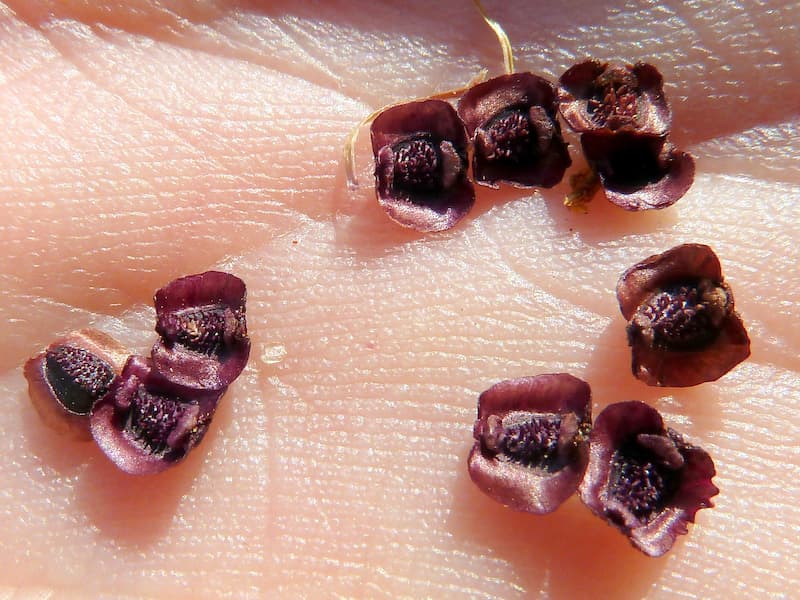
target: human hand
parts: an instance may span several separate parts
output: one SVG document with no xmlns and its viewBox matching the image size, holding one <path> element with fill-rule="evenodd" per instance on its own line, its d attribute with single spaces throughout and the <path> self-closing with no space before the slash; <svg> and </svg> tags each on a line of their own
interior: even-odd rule
<svg viewBox="0 0 800 600">
<path fill-rule="evenodd" d="M 1 384 L 9 407 L 0 415 L 5 565 L 0 585 L 21 595 L 165 597 L 475 597 L 630 598 L 778 596 L 798 587 L 795 532 L 799 525 L 798 396 L 800 173 L 798 166 L 798 7 L 789 3 L 637 4 L 486 2 L 486 9 L 507 29 L 519 68 L 555 79 L 571 64 L 586 57 L 655 63 L 663 72 L 674 113 L 672 141 L 698 161 L 694 186 L 675 206 L 660 212 L 626 213 L 597 196 L 585 216 L 562 207 L 566 186 L 530 192 L 479 189 L 474 211 L 456 229 L 436 235 L 417 235 L 391 223 L 374 201 L 367 130 L 356 147 L 361 190 L 348 192 L 340 152 L 351 127 L 376 107 L 460 86 L 482 69 L 503 72 L 497 42 L 469 2 L 364 3 L 130 2 L 84 3 L 19 0 L 0 5 L 2 139 L 0 157 L 2 315 L 6 324 Z M 596 408 L 625 399 L 644 399 L 715 459 L 720 494 L 664 559 L 648 559 L 573 498 L 552 515 L 537 517 L 509 511 L 478 492 L 465 472 L 478 394 L 500 379 L 565 370 L 591 383 Z M 156 477 L 130 477 L 118 471 L 94 446 L 63 440 L 44 427 L 30 406 L 20 365 L 65 331 L 94 325 L 143 354 L 154 341 L 152 293 L 175 277 L 211 268 L 227 269 L 246 280 L 252 352 L 249 366 L 228 392 L 206 438 L 184 463 Z M 717 382 L 686 389 L 651 389 L 629 376 L 630 355 L 613 289 L 621 272 L 642 258 L 684 242 L 706 242 L 716 250 L 754 344 L 751 358 Z"/>
</svg>

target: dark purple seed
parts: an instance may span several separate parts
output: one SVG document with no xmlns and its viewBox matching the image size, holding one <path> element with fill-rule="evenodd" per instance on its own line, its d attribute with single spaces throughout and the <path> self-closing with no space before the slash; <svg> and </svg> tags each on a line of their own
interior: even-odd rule
<svg viewBox="0 0 800 600">
<path fill-rule="evenodd" d="M 173 450 L 193 428 L 197 426 L 198 405 L 191 401 L 184 401 L 164 395 L 157 395 L 143 387 L 139 387 L 131 403 L 126 428 L 151 454 L 164 455 Z"/>
<path fill-rule="evenodd" d="M 106 393 L 112 381 L 120 371 L 129 353 L 124 347 L 110 337 L 98 331 L 86 329 L 74 332 L 53 342 L 49 347 L 26 362 L 24 371 L 29 387 L 29 395 L 34 406 L 45 423 L 51 427 L 76 439 L 89 440 L 88 415 L 94 403 Z"/>
<path fill-rule="evenodd" d="M 540 514 L 553 511 L 574 493 L 587 463 L 587 441 L 591 418 L 590 388 L 585 382 L 566 374 L 550 374 L 505 381 L 497 384 L 480 395 L 478 406 L 478 414 L 473 433 L 476 441 L 468 460 L 469 474 L 477 486 L 490 497 L 516 510 Z"/>
<path fill-rule="evenodd" d="M 587 60 L 568 69 L 560 78 L 558 91 L 559 109 L 565 120 L 573 130 L 580 133 L 595 132 L 624 132 L 658 136 L 665 136 L 669 131 L 672 117 L 670 108 L 663 91 L 663 78 L 654 66 L 644 63 L 632 65 L 611 65 L 595 60 Z"/>
<path fill-rule="evenodd" d="M 162 337 L 170 339 L 190 350 L 210 357 L 217 356 L 224 357 L 231 346 L 247 337 L 245 316 L 241 311 L 215 305 L 194 308 L 158 315 L 156 330 Z"/>
<path fill-rule="evenodd" d="M 152 361 L 143 357 L 131 356 L 120 375 L 112 384 L 108 392 L 93 408 L 90 420 L 92 435 L 100 448 L 120 469 L 132 474 L 150 474 L 162 471 L 183 459 L 202 439 L 208 428 L 219 400 L 224 390 L 204 391 L 182 387 L 168 380 L 152 368 Z"/>
<path fill-rule="evenodd" d="M 677 150 L 668 140 L 672 115 L 663 91 L 663 78 L 654 66 L 644 63 L 633 65 L 612 65 L 589 59 L 572 67 L 560 77 L 559 110 L 571 128 L 581 134 L 581 147 L 589 165 L 596 173 L 608 200 L 624 209 L 634 211 L 667 208 L 684 196 L 693 183 L 695 167 L 693 158 L 687 153 Z"/>
<path fill-rule="evenodd" d="M 513 413 L 502 419 L 494 415 L 488 417 L 489 428 L 484 437 L 486 448 L 511 461 L 530 467 L 541 468 L 550 471 L 555 470 L 560 466 L 558 462 L 559 436 L 562 420 L 559 415 L 532 415 L 523 412 L 518 420 Z"/>
<path fill-rule="evenodd" d="M 497 188 L 499 183 L 507 183 L 519 187 L 551 187 L 560 182 L 566 169 L 572 163 L 556 117 L 556 93 L 552 83 L 531 73 L 514 73 L 495 78 L 470 88 L 459 101 L 458 111 L 474 144 L 473 172 L 476 183 Z"/>
<path fill-rule="evenodd" d="M 693 183 L 695 168 L 693 158 L 688 154 L 677 150 L 663 137 L 651 136 L 634 133 L 584 133 L 581 137 L 581 145 L 587 161 L 597 173 L 606 196 L 609 201 L 626 210 L 635 211 L 665 208 L 672 205 L 685 195 Z"/>
<path fill-rule="evenodd" d="M 425 100 L 392 107 L 379 114 L 371 124 L 371 138 L 375 163 L 376 191 L 378 202 L 390 218 L 401 225 L 423 232 L 441 231 L 451 228 L 467 214 L 474 204 L 474 189 L 467 176 L 467 140 L 464 127 L 452 106 L 443 100 Z"/>
<path fill-rule="evenodd" d="M 182 386 L 200 389 L 222 389 L 230 385 L 243 369 L 249 357 L 250 343 L 247 331 L 245 310 L 246 288 L 241 279 L 226 273 L 210 271 L 177 279 L 155 293 L 155 303 L 157 316 L 156 329 L 160 336 L 152 351 L 154 366 L 165 377 Z"/>
<path fill-rule="evenodd" d="M 624 533 L 635 547 L 651 556 L 660 556 L 671 548 L 677 536 L 688 533 L 688 523 L 693 522 L 699 509 L 713 506 L 710 499 L 719 492 L 712 482 L 715 471 L 713 461 L 705 451 L 686 442 L 678 433 L 665 427 L 658 411 L 637 400 L 609 405 L 597 416 L 590 438 L 590 457 L 585 476 L 579 487 L 580 498 L 591 510 Z"/>
<path fill-rule="evenodd" d="M 483 135 L 483 145 L 485 149 L 485 158 L 489 161 L 505 161 L 518 164 L 530 158 L 536 147 L 532 145 L 535 141 L 533 128 L 530 120 L 524 111 L 518 110 L 507 110 L 492 118 L 481 131 Z"/>
<path fill-rule="evenodd" d="M 659 255 L 654 255 L 628 269 L 621 277 L 617 285 L 617 295 L 623 316 L 628 320 L 627 331 L 628 342 L 632 349 L 632 369 L 635 376 L 650 385 L 684 387 L 718 379 L 749 356 L 749 339 L 741 319 L 735 310 L 732 291 L 724 281 L 719 261 L 711 248 L 697 244 L 684 244 Z"/>
<path fill-rule="evenodd" d="M 651 450 L 632 441 L 617 450 L 613 455 L 610 479 L 610 497 L 626 506 L 628 510 L 643 522 L 649 521 L 652 516 L 665 508 L 667 500 L 675 490 L 675 471 L 658 462 Z"/>
</svg>

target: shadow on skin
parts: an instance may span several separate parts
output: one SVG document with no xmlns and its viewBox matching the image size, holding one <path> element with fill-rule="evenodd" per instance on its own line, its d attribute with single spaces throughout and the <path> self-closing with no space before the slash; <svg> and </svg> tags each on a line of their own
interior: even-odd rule
<svg viewBox="0 0 800 600">
<path fill-rule="evenodd" d="M 137 476 L 124 473 L 102 454 L 94 444 L 90 444 L 93 453 L 76 489 L 76 503 L 105 537 L 112 538 L 115 543 L 122 546 L 147 547 L 168 530 L 183 497 L 188 493 L 199 473 L 217 436 L 230 425 L 232 414 L 229 403 L 223 399 L 206 436 L 187 458 L 176 466 L 156 475 Z"/>
<path fill-rule="evenodd" d="M 358 188 L 354 190 L 348 189 L 344 168 L 339 170 L 333 192 L 333 208 L 336 215 L 334 228 L 337 242 L 341 247 L 351 249 L 368 258 L 378 257 L 401 250 L 407 244 L 422 239 L 448 239 L 470 226 L 471 222 L 493 209 L 525 198 L 536 197 L 535 201 L 558 205 L 563 214 L 571 214 L 561 203 L 568 188 L 564 182 L 551 189 L 532 188 L 518 189 L 505 184 L 498 190 L 475 184 L 476 201 L 473 207 L 467 216 L 450 230 L 431 233 L 421 233 L 393 222 L 379 205 L 376 198 L 374 177 L 370 173 L 364 174 L 365 164 L 371 169 L 374 164 L 368 140 L 369 132 L 364 130 L 359 138 L 356 159 L 356 170 L 358 174 Z"/>
<path fill-rule="evenodd" d="M 589 245 L 595 246 L 632 235 L 650 234 L 662 230 L 669 230 L 678 222 L 678 214 L 674 207 L 660 210 L 636 211 L 627 211 L 610 203 L 600 189 L 596 192 L 587 208 L 588 212 L 570 210 L 563 205 L 564 198 L 570 192 L 569 177 L 585 167 L 580 164 L 570 168 L 565 175 L 564 179 L 558 187 L 542 192 L 547 199 L 546 206 L 556 230 L 560 232 L 573 231 L 578 232 L 582 241 Z"/>
<path fill-rule="evenodd" d="M 631 372 L 631 352 L 626 340 L 624 319 L 620 314 L 618 319 L 613 320 L 597 339 L 594 350 L 584 372 L 584 379 L 592 386 L 593 418 L 605 405 L 627 400 L 640 400 L 648 403 L 663 412 L 695 417 L 695 425 L 687 430 L 678 423 L 670 422 L 669 416 L 665 417 L 666 425 L 690 437 L 689 442 L 697 434 L 698 424 L 702 429 L 701 434 L 719 421 L 719 393 L 716 387 L 710 383 L 684 388 L 674 388 L 649 386 L 635 378 Z"/>
<path fill-rule="evenodd" d="M 98 452 L 92 440 L 76 440 L 61 434 L 44 423 L 30 401 L 27 389 L 19 395 L 21 435 L 26 452 L 31 456 L 63 476 L 69 476 L 74 474 Z"/>
<path fill-rule="evenodd" d="M 344 165 L 338 170 L 332 194 L 332 206 L 334 214 L 334 234 L 337 246 L 344 250 L 357 252 L 362 258 L 376 258 L 401 250 L 403 246 L 431 234 L 422 233 L 403 227 L 392 221 L 378 204 L 375 193 L 375 181 L 373 176 L 363 174 L 359 168 L 365 164 L 374 165 L 371 152 L 367 150 L 369 143 L 369 134 L 365 129 L 359 138 L 356 159 L 356 170 L 358 174 L 358 186 L 355 190 L 348 187 L 344 170 Z"/>
<path fill-rule="evenodd" d="M 518 576 L 517 583 L 523 587 L 527 596 L 534 597 L 539 593 L 556 600 L 573 600 L 585 598 L 613 598 L 620 600 L 640 598 L 658 577 L 665 566 L 665 560 L 649 558 L 632 547 L 624 536 L 595 516 L 574 496 L 550 515 L 533 515 L 512 511 L 484 495 L 471 481 L 466 470 L 461 469 L 455 484 L 454 507 L 448 525 L 455 536 L 468 539 L 468 545 L 486 548 L 486 553 L 499 558 L 513 566 Z"/>
<path fill-rule="evenodd" d="M 602 405 L 633 399 L 651 402 L 664 395 L 664 389 L 646 385 L 634 377 L 631 371 L 631 350 L 627 343 L 625 328 L 627 323 L 619 312 L 616 316 L 595 340 L 594 349 L 584 370 L 584 379 L 591 384 L 593 401 Z"/>
<path fill-rule="evenodd" d="M 102 537 L 111 538 L 119 546 L 147 547 L 168 530 L 181 498 L 189 487 L 196 475 L 200 464 L 195 455 L 188 457 L 180 467 L 153 476 L 132 476 L 121 471 L 106 458 L 98 453 L 97 457 L 89 463 L 76 491 L 76 502 L 100 531 Z"/>
<path fill-rule="evenodd" d="M 75 490 L 75 502 L 77 509 L 87 514 L 92 522 L 106 535 L 123 545 L 145 546 L 167 529 L 180 499 L 196 475 L 204 452 L 198 449 L 178 467 L 159 475 L 149 476 L 135 476 L 124 473 L 104 456 L 92 440 L 74 441 L 57 434 L 43 423 L 28 402 L 23 411 L 22 418 L 23 435 L 30 454 L 63 477 L 80 474 Z M 204 441 L 201 448 L 208 442 Z"/>
</svg>

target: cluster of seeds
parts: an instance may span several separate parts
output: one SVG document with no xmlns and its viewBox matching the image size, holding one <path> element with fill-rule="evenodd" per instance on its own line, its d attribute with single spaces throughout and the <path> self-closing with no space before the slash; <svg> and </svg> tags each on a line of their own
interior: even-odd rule
<svg viewBox="0 0 800 600">
<path fill-rule="evenodd" d="M 379 113 L 370 125 L 378 201 L 389 217 L 401 225 L 427 233 L 451 228 L 469 212 L 476 198 L 473 183 L 494 188 L 503 183 L 520 188 L 557 186 L 572 163 L 558 118 L 559 113 L 572 130 L 580 134 L 581 146 L 592 172 L 583 178 L 580 202 L 587 202 L 596 187 L 602 187 L 608 200 L 627 210 L 661 209 L 673 204 L 688 191 L 694 177 L 694 162 L 690 155 L 676 150 L 667 140 L 672 115 L 663 91 L 663 80 L 657 69 L 650 64 L 612 65 L 592 60 L 571 67 L 561 76 L 558 86 L 530 72 L 509 73 L 468 88 L 458 102 L 457 110 L 446 100 L 430 99 L 393 106 Z M 471 178 L 467 157 L 471 154 Z"/>
<path fill-rule="evenodd" d="M 663 91 L 663 78 L 655 66 L 644 63 L 629 65 L 612 65 L 595 60 L 587 60 L 568 69 L 559 80 L 559 103 L 562 115 L 573 131 L 580 134 L 580 142 L 584 155 L 596 174 L 608 200 L 627 210 L 661 209 L 672 205 L 687 192 L 694 179 L 694 161 L 689 154 L 677 150 L 667 141 L 673 115 Z"/>
<path fill-rule="evenodd" d="M 584 205 L 600 187 L 610 202 L 629 211 L 664 209 L 683 197 L 694 181 L 695 165 L 692 156 L 675 148 L 668 139 L 673 115 L 663 90 L 663 78 L 655 66 L 645 63 L 618 65 L 590 59 L 568 68 L 556 85 L 533 73 L 514 72 L 511 46 L 499 25 L 489 19 L 477 0 L 475 5 L 500 39 L 508 73 L 465 89 L 455 108 L 445 100 L 431 99 L 392 106 L 377 114 L 371 125 L 378 202 L 392 219 L 402 225 L 424 232 L 448 230 L 467 214 L 475 201 L 474 184 L 496 188 L 503 184 L 521 188 L 557 186 L 571 162 L 557 115 L 578 135 L 589 170 L 573 176 L 567 206 Z M 541 514 L 551 512 L 576 491 L 591 510 L 624 532 L 635 546 L 652 557 L 665 553 L 718 491 L 711 481 L 716 471 L 709 455 L 664 426 L 658 411 L 638 401 L 608 405 L 592 425 L 589 385 L 565 373 L 503 381 L 481 394 L 473 434 L 476 441 L 468 459 L 469 474 L 479 488 L 494 499 L 516 510 Z M 751 344 L 714 251 L 701 244 L 684 244 L 640 262 L 624 272 L 617 285 L 618 304 L 626 320 L 634 376 L 649 385 L 683 387 L 716 380 L 749 356 Z"/>
<path fill-rule="evenodd" d="M 500 382 L 480 395 L 474 432 L 475 442 L 468 460 L 469 474 L 478 487 L 492 498 L 516 510 L 537 514 L 551 513 L 576 492 L 593 512 L 621 530 L 637 548 L 651 556 L 660 556 L 671 548 L 677 536 L 687 532 L 686 522 L 692 522 L 698 509 L 712 506 L 710 499 L 719 492 L 711 481 L 715 473 L 713 462 L 706 452 L 685 442 L 680 435 L 665 427 L 658 411 L 639 401 L 612 403 L 599 414 L 591 427 L 591 392 L 588 384 L 563 372 Z M 505 423 L 509 409 L 514 413 L 513 426 Z M 514 439 L 514 444 L 497 442 L 507 438 Z M 563 422 L 573 422 L 575 427 L 563 427 Z"/>
<path fill-rule="evenodd" d="M 211 271 L 174 280 L 155 294 L 157 340 L 149 357 L 133 355 L 109 336 L 93 330 L 83 330 L 55 341 L 44 351 L 27 362 L 24 370 L 34 405 L 47 423 L 80 439 L 93 439 L 104 453 L 122 470 L 134 474 L 149 474 L 161 471 L 183 459 L 202 439 L 209 426 L 219 401 L 227 388 L 242 371 L 248 360 L 250 346 L 245 319 L 245 285 L 239 278 L 226 273 Z"/>
<path fill-rule="evenodd" d="M 557 85 L 531 73 L 517 73 L 511 72 L 468 88 L 456 106 L 434 98 L 385 109 L 373 119 L 371 133 L 378 202 L 394 222 L 423 232 L 450 229 L 467 214 L 475 202 L 475 186 L 553 187 L 561 181 L 571 161 L 557 115 L 577 134 L 592 173 L 583 179 L 584 195 L 597 183 L 611 202 L 627 210 L 662 209 L 682 198 L 694 180 L 694 159 L 670 145 L 668 137 L 672 117 L 659 71 L 650 64 L 613 65 L 590 59 L 566 70 Z M 538 514 L 551 513 L 576 492 L 592 511 L 622 531 L 638 549 L 651 556 L 662 556 L 718 491 L 712 482 L 716 467 L 708 454 L 665 426 L 659 412 L 638 400 L 608 405 L 592 423 L 591 392 L 588 383 L 562 372 L 499 382 L 480 395 L 467 469 L 480 490 L 512 509 Z M 59 339 L 24 365 L 33 404 L 48 424 L 81 439 L 92 439 L 121 470 L 135 474 L 154 474 L 179 462 L 204 438 L 222 395 L 246 366 L 250 348 L 245 316 L 246 285 L 233 275 L 213 271 L 177 279 L 155 293 L 157 339 L 148 358 L 131 354 L 109 336 L 89 329 Z M 649 385 L 683 387 L 715 380 L 749 356 L 749 340 L 715 254 L 707 245 L 685 244 L 639 262 L 622 274 L 616 290 L 632 352 L 632 374 Z"/>
<path fill-rule="evenodd" d="M 591 396 L 588 384 L 568 374 L 550 374 L 501 382 L 480 395 L 473 435 L 476 440 L 467 462 L 470 475 L 479 488 L 494 499 L 517 510 L 538 514 L 551 512 L 576 491 L 591 510 L 624 533 L 636 548 L 653 557 L 669 551 L 678 535 L 686 533 L 698 509 L 712 506 L 710 499 L 719 492 L 710 480 L 715 474 L 714 462 L 705 451 L 684 441 L 678 433 L 665 427 L 658 411 L 639 401 L 609 404 L 591 425 Z M 618 282 L 617 294 L 632 349 L 632 374 L 649 385 L 683 387 L 716 380 L 749 355 L 749 339 L 734 305 L 732 291 L 724 280 L 718 258 L 708 246 L 689 243 L 643 260 L 625 271 Z"/>
</svg>

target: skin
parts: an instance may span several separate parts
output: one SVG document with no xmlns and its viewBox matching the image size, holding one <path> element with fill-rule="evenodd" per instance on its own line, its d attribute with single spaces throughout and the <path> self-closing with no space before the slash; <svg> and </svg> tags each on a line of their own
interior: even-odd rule
<svg viewBox="0 0 800 600">
<path fill-rule="evenodd" d="M 662 212 L 626 213 L 597 196 L 586 215 L 562 207 L 566 184 L 546 191 L 479 190 L 475 210 L 454 231 L 419 235 L 390 223 L 374 200 L 367 128 L 356 145 L 360 189 L 348 192 L 340 153 L 348 132 L 362 117 L 383 104 L 461 86 L 483 68 L 501 74 L 500 48 L 469 2 L 395 3 L 105 2 L 14 0 L 0 4 L 0 316 L 4 325 L 0 378 L 5 409 L 0 415 L 1 594 L 17 597 L 314 597 L 557 598 L 790 597 L 800 584 L 795 544 L 800 521 L 800 421 L 797 416 L 800 283 L 800 153 L 796 145 L 800 91 L 799 6 L 788 2 L 612 3 L 485 2 L 513 42 L 518 67 L 553 78 L 586 56 L 654 62 L 664 74 L 674 111 L 673 142 L 697 158 L 697 179 L 685 198 Z M 533 517 L 500 507 L 473 486 L 465 470 L 478 394 L 501 379 L 565 370 L 592 385 L 595 414 L 610 402 L 638 398 L 661 410 L 668 423 L 708 450 L 718 466 L 716 509 L 699 511 L 696 525 L 663 559 L 648 559 L 574 498 L 548 517 Z M 228 393 L 205 441 L 181 466 L 157 476 L 133 477 L 122 474 L 92 445 L 61 439 L 43 425 L 29 404 L 21 364 L 55 337 L 84 326 L 100 327 L 140 354 L 154 342 L 152 293 L 172 278 L 213 268 L 229 269 L 247 281 L 251 363 Z M 753 342 L 751 358 L 717 382 L 686 389 L 654 389 L 634 380 L 614 290 L 618 275 L 634 262 L 683 242 L 709 243 L 718 253 Z"/>
</svg>

